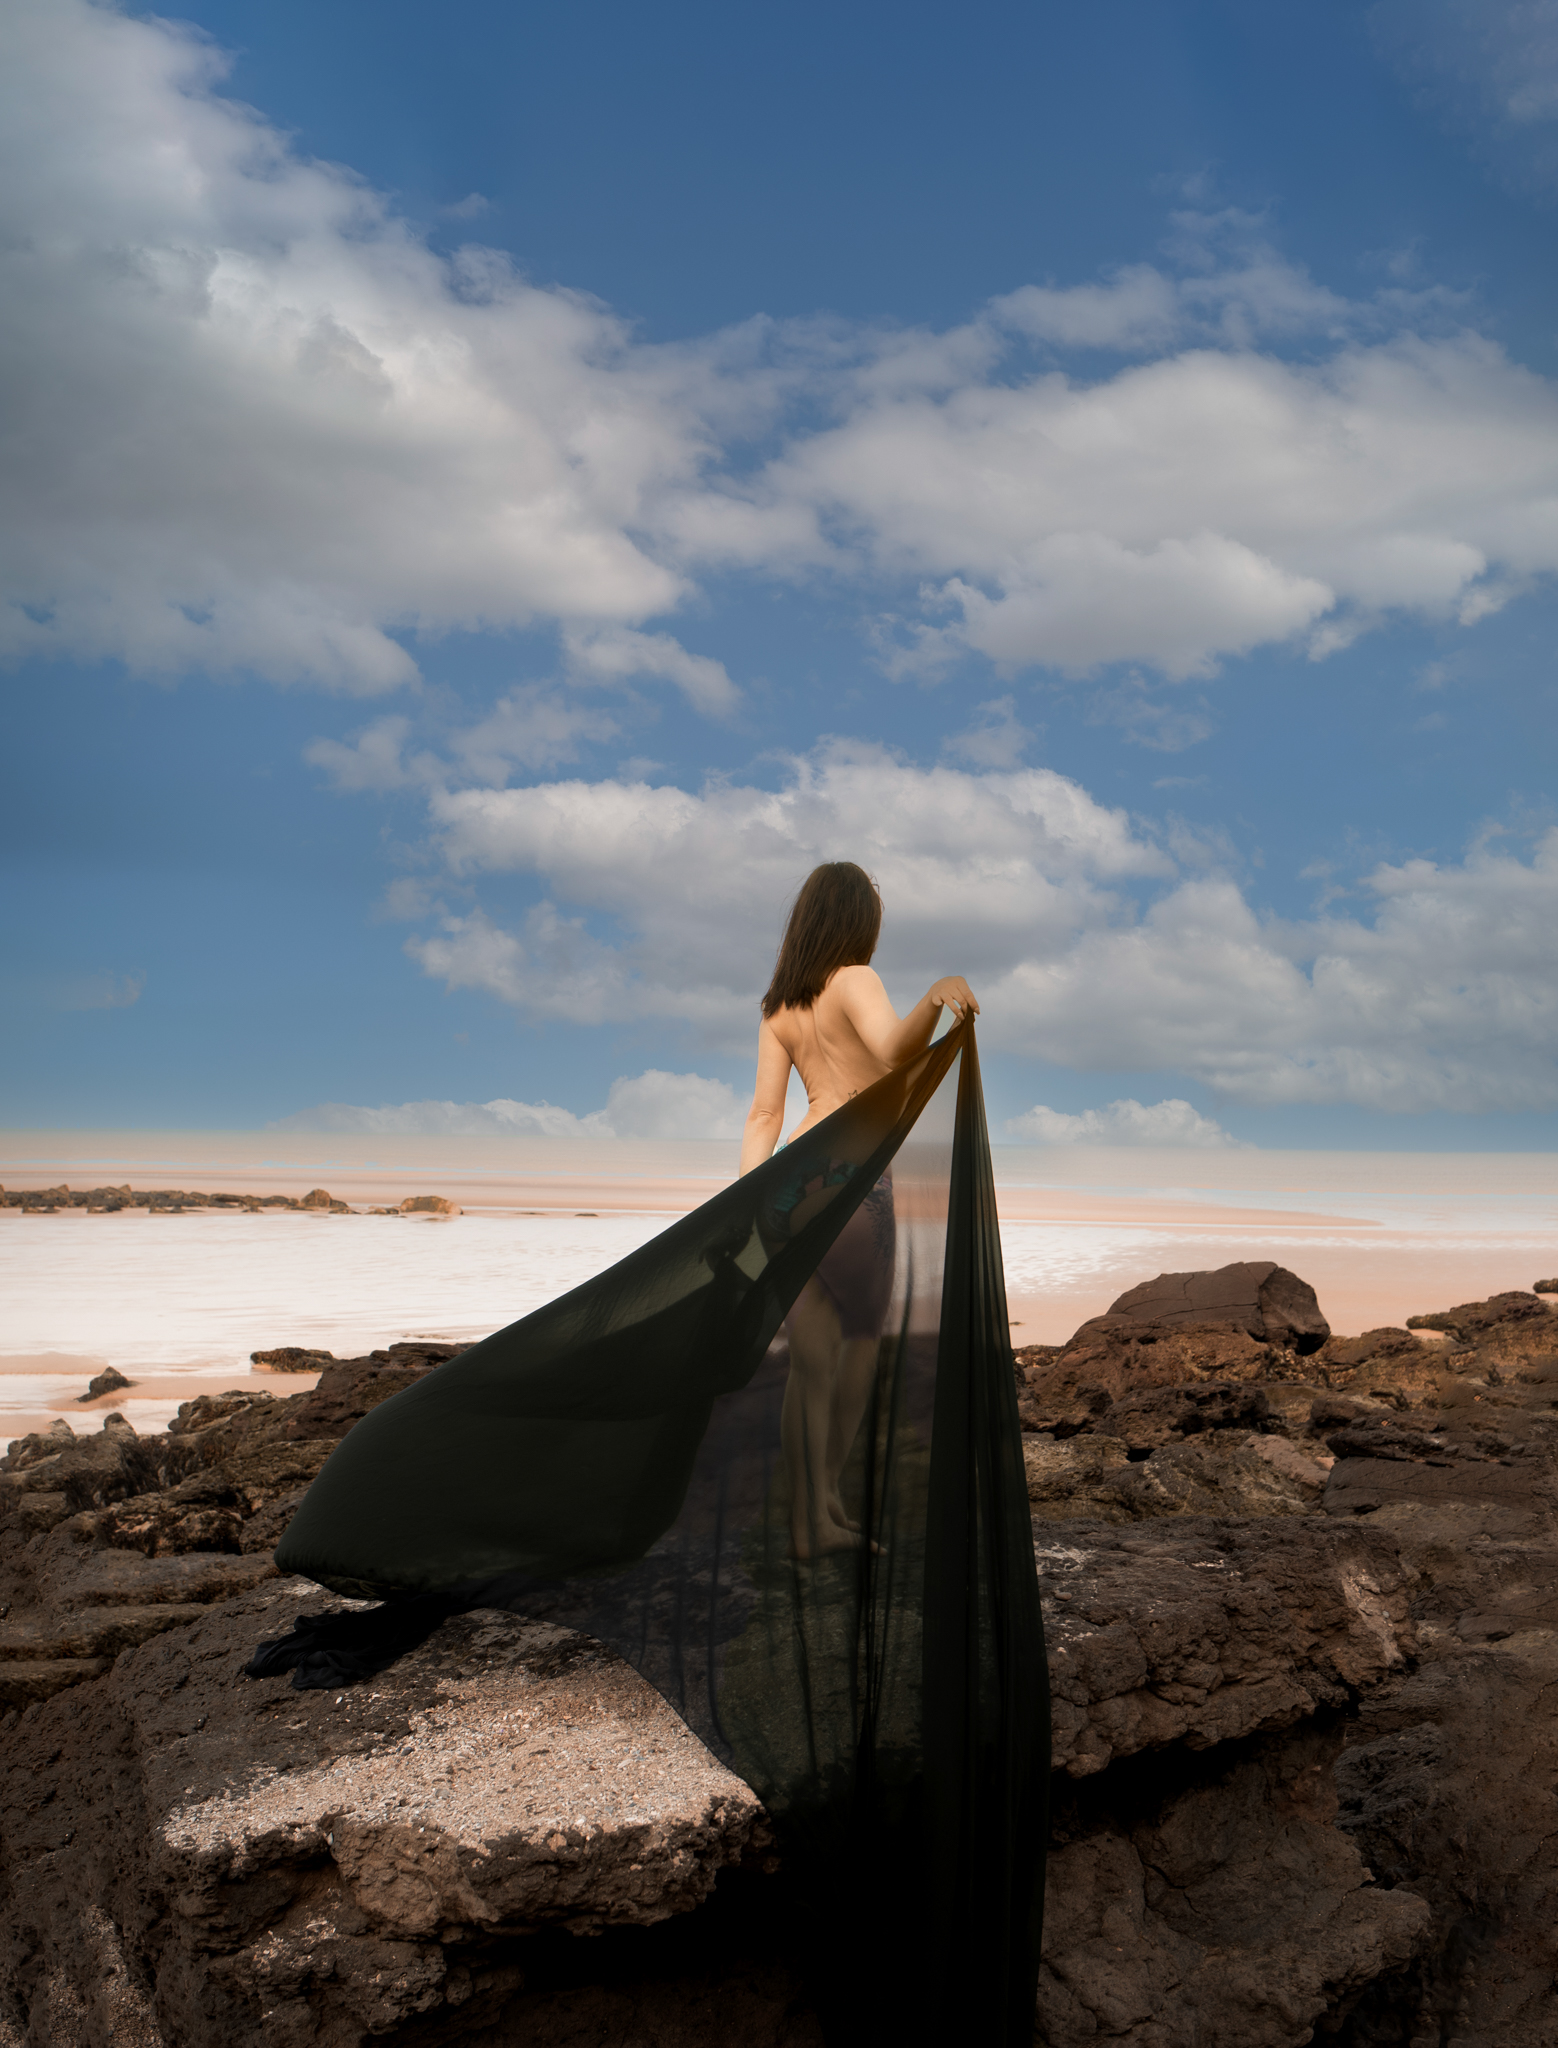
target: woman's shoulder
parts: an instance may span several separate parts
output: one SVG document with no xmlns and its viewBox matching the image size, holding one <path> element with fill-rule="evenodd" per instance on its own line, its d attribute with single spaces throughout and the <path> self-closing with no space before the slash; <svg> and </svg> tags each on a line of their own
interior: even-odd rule
<svg viewBox="0 0 1558 2048">
<path fill-rule="evenodd" d="M 884 987 L 875 969 L 866 964 L 852 964 L 835 969 L 829 977 L 823 992 L 823 996 L 846 999 L 855 994 L 879 991 Z"/>
</svg>

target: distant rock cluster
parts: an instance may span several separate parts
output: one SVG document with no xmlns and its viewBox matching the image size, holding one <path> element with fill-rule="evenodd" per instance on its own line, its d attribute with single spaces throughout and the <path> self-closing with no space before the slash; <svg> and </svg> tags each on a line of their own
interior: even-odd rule
<svg viewBox="0 0 1558 2048">
<path fill-rule="evenodd" d="M 414 1215 L 453 1217 L 462 1214 L 460 1205 L 440 1195 L 409 1196 L 394 1207 L 375 1206 L 359 1211 L 319 1187 L 298 1199 L 275 1193 L 257 1194 L 171 1190 L 134 1190 L 128 1185 L 75 1190 L 63 1184 L 49 1189 L 0 1190 L 0 1205 L 38 1214 L 79 1207 L 93 1213 L 111 1213 L 130 1208 L 172 1213 L 204 1209 L 239 1210 L 250 1214 L 268 1210 L 329 1214 Z"/>
</svg>

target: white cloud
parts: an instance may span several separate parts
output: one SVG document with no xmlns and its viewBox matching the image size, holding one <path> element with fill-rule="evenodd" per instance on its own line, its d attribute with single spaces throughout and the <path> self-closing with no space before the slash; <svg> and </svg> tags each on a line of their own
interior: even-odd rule
<svg viewBox="0 0 1558 2048">
<path fill-rule="evenodd" d="M 1465 334 L 1344 343 L 1317 363 L 1286 362 L 1246 349 L 1197 347 L 1084 384 L 1059 374 L 969 382 L 948 393 L 906 392 L 855 408 L 842 423 L 795 443 L 769 467 L 763 486 L 777 505 L 807 504 L 836 543 L 863 551 L 879 572 L 921 578 L 926 620 L 911 624 L 903 660 L 928 667 L 971 648 L 1007 670 L 1038 664 L 1081 674 L 1108 662 L 1139 661 L 1174 677 L 1208 673 L 1224 656 L 1309 634 L 1319 656 L 1396 611 L 1445 620 L 1498 608 L 1528 578 L 1558 568 L 1558 391 L 1483 340 Z M 751 535 L 732 529 L 730 553 L 750 547 Z"/>
<path fill-rule="evenodd" d="M 402 630 L 513 626 L 530 620 L 635 621 L 676 604 L 685 580 L 629 537 L 655 491 L 695 475 L 707 435 L 690 385 L 693 357 L 633 347 L 623 326 L 590 298 L 530 286 L 491 250 L 438 259 L 367 185 L 337 167 L 302 161 L 263 119 L 217 95 L 222 61 L 198 33 L 77 0 L 10 0 L 0 70 L 0 238 L 6 384 L 29 395 L 12 424 L 0 511 L 7 563 L 0 651 L 117 656 L 144 670 L 247 668 L 377 690 L 415 677 Z"/>
<path fill-rule="evenodd" d="M 1005 1126 L 1010 1136 L 1048 1145 L 1163 1146 L 1203 1149 L 1224 1148 L 1237 1144 L 1219 1123 L 1198 1113 L 1187 1101 L 1176 1097 L 1147 1106 L 1130 1097 L 1078 1114 L 1059 1112 L 1039 1104 Z"/>
<path fill-rule="evenodd" d="M 502 1098 L 482 1104 L 432 1100 L 368 1107 L 326 1102 L 272 1123 L 268 1128 L 278 1130 L 397 1135 L 418 1134 L 449 1136 L 496 1134 L 516 1137 L 674 1140 L 739 1138 L 747 1105 L 726 1083 L 693 1074 L 678 1074 L 652 1069 L 636 1077 L 621 1077 L 612 1083 L 604 1108 L 581 1116 L 548 1103 L 533 1104 Z"/>
<path fill-rule="evenodd" d="M 1387 1110 L 1547 1110 L 1558 1106 L 1558 909 L 1557 828 L 1545 834 L 1529 862 L 1476 845 L 1458 865 L 1415 861 L 1378 867 L 1365 881 L 1372 917 L 1321 916 L 1300 924 L 1260 918 L 1231 881 L 1214 877 L 1182 881 L 1132 925 L 1082 933 L 1063 959 L 1023 961 L 990 996 L 1031 1019 L 1023 1039 L 1049 1059 L 1093 1069 L 1171 1067 L 1245 1103 L 1346 1102 Z"/>
<path fill-rule="evenodd" d="M 1090 723 L 1117 725 L 1127 741 L 1161 752 L 1179 752 L 1207 738 L 1215 728 L 1202 703 L 1194 706 L 1148 697 L 1140 675 L 1131 675 L 1117 684 L 1094 692 L 1087 714 Z"/>
<path fill-rule="evenodd" d="M 733 710 L 739 695 L 722 663 L 711 658 L 692 654 L 666 633 L 652 635 L 620 627 L 574 628 L 565 633 L 565 647 L 573 674 L 583 679 L 604 682 L 624 681 L 640 674 L 661 677 L 678 685 L 696 709 L 715 715 Z"/>
<path fill-rule="evenodd" d="M 974 652 L 1003 670 L 1138 663 L 1175 678 L 1206 673 L 1231 654 L 1297 638 L 1323 656 L 1394 613 L 1471 623 L 1558 567 L 1558 399 L 1552 384 L 1462 331 L 1442 292 L 1345 300 L 1272 250 L 1258 221 L 1234 213 L 1177 215 L 1164 257 L 1087 283 L 1024 285 L 948 331 L 756 320 L 692 343 L 649 347 L 593 298 L 529 284 L 503 255 L 472 246 L 445 260 L 349 171 L 303 160 L 263 118 L 220 96 L 221 59 L 198 33 L 79 0 L 10 0 L 0 66 L 0 376 L 23 391 L 0 484 L 0 653 L 117 657 L 144 671 L 249 670 L 372 692 L 416 681 L 418 638 L 447 630 L 556 625 L 575 681 L 667 681 L 707 713 L 737 701 L 726 667 L 650 624 L 697 595 L 699 578 L 738 564 L 774 580 L 827 568 L 848 603 L 900 616 L 898 662 L 928 669 Z M 1503 6 L 1511 120 L 1543 112 L 1549 8 Z M 1050 366 L 1057 348 L 1141 357 L 1080 379 Z M 347 776 L 391 771 L 329 757 Z M 1301 338 L 1305 361 L 1273 353 Z"/>
<path fill-rule="evenodd" d="M 1169 857 L 1134 834 L 1124 812 L 1101 807 L 1067 778 L 1041 768 L 978 776 L 949 766 L 921 771 L 872 746 L 835 745 L 797 763 L 779 791 L 714 782 L 700 793 L 616 782 L 558 782 L 517 789 L 434 791 L 429 804 L 437 845 L 455 877 L 508 872 L 540 877 L 549 897 L 513 932 L 480 913 L 448 917 L 439 933 L 410 943 L 425 969 L 455 987 L 481 987 L 533 1013 L 600 1021 L 650 1015 L 687 1019 L 720 1045 L 746 1048 L 756 1028 L 756 1002 L 769 977 L 785 905 L 813 864 L 853 857 L 878 877 L 890 913 L 883 969 L 909 998 L 942 972 L 994 973 L 1008 965 L 1013 928 L 1050 943 L 1109 916 L 1120 881 L 1174 872 Z M 587 913 L 595 925 L 556 909 L 558 902 Z"/>
<path fill-rule="evenodd" d="M 1229 850 L 1177 829 L 1161 844 L 1067 779 L 1043 769 L 983 773 L 912 766 L 877 748 L 835 745 L 794 763 L 777 791 L 713 781 L 699 793 L 618 782 L 559 782 L 512 790 L 434 790 L 430 802 L 435 844 L 457 888 L 518 874 L 546 896 L 510 929 L 483 909 L 451 914 L 407 950 L 450 987 L 481 989 L 529 1014 L 593 1023 L 653 1017 L 682 1021 L 722 1049 L 748 1049 L 787 901 L 816 860 L 854 857 L 878 877 L 887 906 L 879 968 L 902 1005 L 942 972 L 966 972 L 983 1004 L 982 1035 L 994 1046 L 1088 1071 L 1178 1072 L 1243 1103 L 1350 1102 L 1382 1109 L 1543 1109 L 1558 1106 L 1558 827 L 1525 859 L 1480 842 L 1460 862 L 1382 864 L 1355 886 L 1366 910 L 1290 922 L 1260 915 L 1227 872 Z"/>
</svg>

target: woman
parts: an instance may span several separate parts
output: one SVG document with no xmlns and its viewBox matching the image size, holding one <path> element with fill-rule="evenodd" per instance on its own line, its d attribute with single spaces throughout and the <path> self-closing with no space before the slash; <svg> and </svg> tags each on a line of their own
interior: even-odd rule
<svg viewBox="0 0 1558 2048">
<path fill-rule="evenodd" d="M 742 1175 L 769 1158 L 779 1143 L 790 1071 L 798 1072 L 808 1096 L 808 1112 L 791 1136 L 797 1138 L 861 1091 L 923 1051 L 945 1006 L 959 1018 L 978 1014 L 978 1004 L 962 976 L 942 977 L 901 1020 L 870 963 L 878 942 L 883 907 L 875 883 L 856 863 L 832 861 L 813 870 L 796 898 L 762 1007 L 754 1098 L 745 1124 L 740 1163 Z M 791 1361 L 780 1427 L 789 1482 L 792 1547 L 797 1558 L 857 1546 L 861 1538 L 839 1491 L 843 1468 L 867 1407 L 893 1279 L 894 1228 L 890 1173 L 867 1195 L 803 1289 L 786 1321 Z M 828 1190 L 853 1169 L 840 1166 L 781 1187 L 766 1208 L 761 1232 L 771 1252 L 828 1200 Z"/>
</svg>

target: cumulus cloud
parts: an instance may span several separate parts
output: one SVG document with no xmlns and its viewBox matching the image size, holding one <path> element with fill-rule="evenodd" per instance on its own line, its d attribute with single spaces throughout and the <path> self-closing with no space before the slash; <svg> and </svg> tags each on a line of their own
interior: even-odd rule
<svg viewBox="0 0 1558 2048">
<path fill-rule="evenodd" d="M 415 677 L 407 632 L 545 621 L 632 622 L 675 605 L 686 582 L 630 536 L 655 490 L 696 474 L 707 433 L 690 390 L 692 359 L 633 347 L 624 326 L 595 301 L 564 290 L 536 290 L 490 249 L 439 259 L 364 182 L 338 167 L 303 161 L 261 117 L 219 96 L 222 59 L 199 33 L 78 0 L 16 0 L 7 9 L 0 83 L 0 178 L 6 383 L 29 394 L 11 426 L 1 507 L 7 564 L 0 651 L 117 656 L 144 670 L 243 668 L 376 690 Z"/>
<path fill-rule="evenodd" d="M 604 1108 L 580 1116 L 549 1103 L 534 1104 L 500 1098 L 482 1104 L 429 1100 L 371 1107 L 325 1102 L 269 1124 L 270 1130 L 397 1135 L 418 1134 L 445 1136 L 498 1135 L 520 1138 L 649 1140 L 726 1139 L 740 1137 L 746 1105 L 727 1084 L 692 1073 L 678 1074 L 652 1069 L 636 1077 L 621 1077 L 612 1083 Z"/>
<path fill-rule="evenodd" d="M 620 627 L 586 629 L 574 627 L 565 634 L 565 646 L 572 672 L 583 679 L 606 682 L 619 681 L 642 675 L 661 677 L 678 685 L 696 709 L 715 715 L 731 711 L 738 700 L 738 693 L 722 663 L 711 658 L 692 654 L 670 635 L 644 633 Z"/>
<path fill-rule="evenodd" d="M 780 790 L 713 782 L 700 793 L 621 782 L 554 782 L 513 789 L 437 790 L 429 800 L 436 847 L 455 878 L 507 873 L 540 877 L 549 894 L 512 930 L 481 912 L 446 916 L 439 931 L 409 942 L 423 968 L 455 987 L 481 987 L 534 1013 L 603 1021 L 649 1015 L 686 1019 L 719 1045 L 746 1047 L 756 1027 L 756 998 L 767 981 L 786 903 L 811 867 L 823 859 L 854 858 L 878 876 L 891 916 L 881 964 L 903 994 L 917 997 L 940 972 L 991 973 L 1008 964 L 1011 932 L 1020 925 L 1032 941 L 1061 945 L 1067 935 L 1109 916 L 1120 881 L 1174 871 L 1168 855 L 1133 832 L 1124 812 L 1099 806 L 1069 779 L 1043 768 L 979 775 L 949 766 L 922 771 L 878 747 L 833 745 L 794 765 Z"/>
<path fill-rule="evenodd" d="M 1186 880 L 1163 895 L 1131 926 L 1082 933 L 1063 959 L 1025 961 L 999 986 L 999 999 L 1029 1019 L 1028 1042 L 1048 1058 L 1080 1066 L 1178 1069 L 1245 1103 L 1348 1102 L 1388 1110 L 1544 1110 L 1558 1107 L 1558 954 L 1550 940 L 1558 914 L 1558 830 L 1549 830 L 1526 861 L 1479 844 L 1459 863 L 1381 864 L 1361 885 L 1372 914 L 1288 922 L 1258 916 L 1232 881 L 1214 876 Z"/>
<path fill-rule="evenodd" d="M 1504 604 L 1524 581 L 1557 568 L 1558 390 L 1476 336 L 1347 341 L 1316 362 L 1289 362 L 1249 349 L 1195 347 L 1085 383 L 1059 373 L 969 381 L 949 392 L 905 391 L 856 407 L 842 423 L 796 442 L 768 468 L 763 485 L 778 503 L 812 505 L 821 529 L 867 554 L 878 571 L 920 579 L 925 617 L 905 620 L 897 665 L 930 669 L 972 649 L 1008 671 L 1037 664 L 1079 674 L 1112 662 L 1139 662 L 1176 678 L 1207 674 L 1226 656 L 1297 637 L 1319 658 L 1394 613 L 1471 622 Z"/>
<path fill-rule="evenodd" d="M 1202 1149 L 1225 1148 L 1238 1144 L 1216 1121 L 1200 1114 L 1185 1100 L 1173 1097 L 1149 1106 L 1129 1097 L 1078 1114 L 1059 1112 L 1040 1104 L 1005 1125 L 1009 1136 L 1049 1145 L 1156 1146 Z"/>
<path fill-rule="evenodd" d="M 655 625 L 733 565 L 773 580 L 826 569 L 845 601 L 890 624 L 888 666 L 929 672 L 973 653 L 1003 671 L 1139 664 L 1171 677 L 1203 675 L 1239 652 L 1295 638 L 1319 658 L 1394 614 L 1473 623 L 1558 566 L 1558 393 L 1456 323 L 1442 292 L 1344 299 L 1274 251 L 1258 221 L 1233 213 L 1176 215 L 1163 257 L 1089 282 L 1025 284 L 949 331 L 761 320 L 678 346 L 649 346 L 593 298 L 528 283 L 505 255 L 472 245 L 445 259 L 348 170 L 304 160 L 264 118 L 223 97 L 221 55 L 196 32 L 85 0 L 10 0 L 0 81 L 0 376 L 25 393 L 0 472 L 0 653 L 119 658 L 144 671 L 249 671 L 373 692 L 416 682 L 418 645 L 439 631 L 555 625 L 575 684 L 661 680 L 708 714 L 729 712 L 737 689 L 722 662 Z M 1511 119 L 1544 109 L 1546 9 L 1507 5 Z M 328 757 L 322 766 L 371 778 L 390 769 Z"/>
<path fill-rule="evenodd" d="M 1353 908 L 1295 922 L 1262 915 L 1227 870 L 1227 849 L 1190 834 L 1156 835 L 1052 770 L 920 769 L 879 748 L 835 744 L 792 763 L 778 790 L 714 781 L 697 793 L 610 780 L 432 792 L 433 845 L 453 891 L 516 875 L 545 896 L 510 923 L 481 908 L 440 911 L 437 928 L 407 942 L 413 958 L 449 986 L 484 990 L 528 1014 L 596 1024 L 651 1016 L 680 1021 L 728 1051 L 749 1046 L 787 900 L 818 859 L 853 857 L 879 878 L 887 913 L 878 965 L 900 1003 L 912 1002 L 939 973 L 966 972 L 983 1003 L 982 1034 L 991 1045 L 1089 1071 L 1176 1071 L 1243 1103 L 1344 1102 L 1396 1110 L 1558 1107 L 1558 832 L 1549 830 L 1526 858 L 1486 837 L 1458 861 L 1383 863 L 1353 886 Z"/>
</svg>

